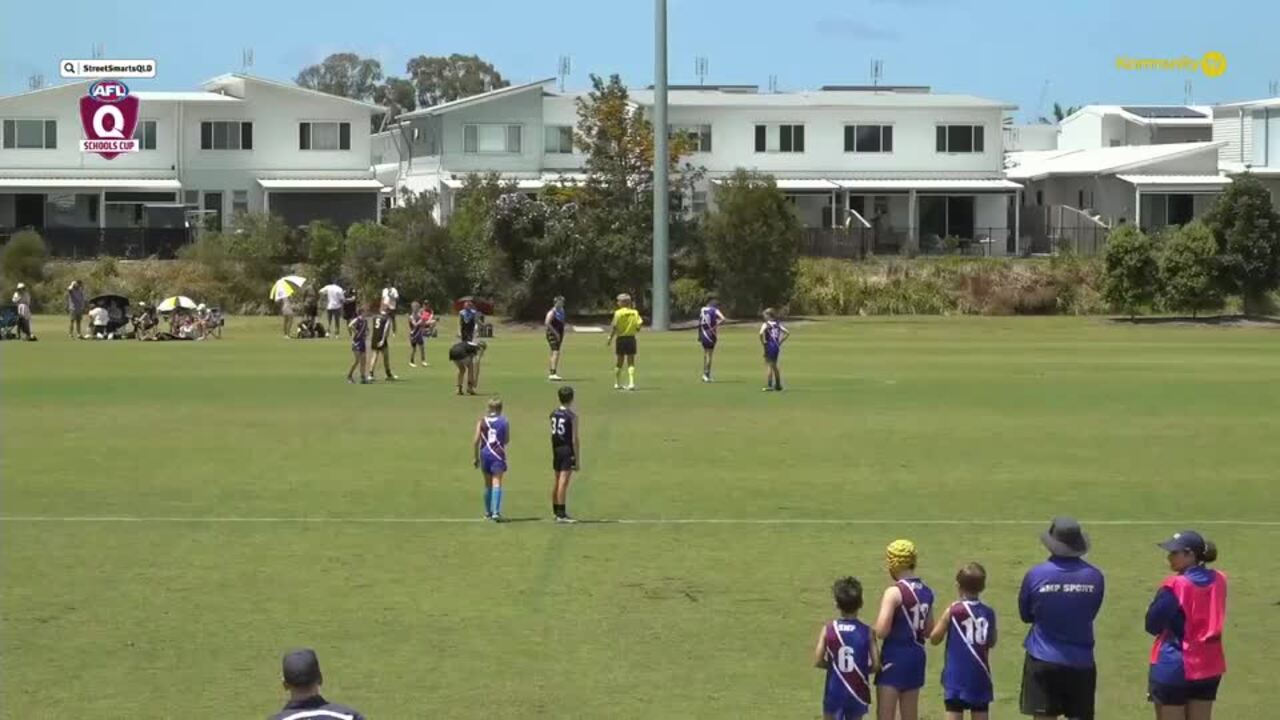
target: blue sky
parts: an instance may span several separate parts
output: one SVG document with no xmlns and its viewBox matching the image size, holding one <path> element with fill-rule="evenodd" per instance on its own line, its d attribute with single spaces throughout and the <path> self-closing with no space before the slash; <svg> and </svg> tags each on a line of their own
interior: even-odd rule
<svg viewBox="0 0 1280 720">
<path fill-rule="evenodd" d="M 710 82 L 767 84 L 773 74 L 782 90 L 867 82 L 871 58 L 884 61 L 884 83 L 927 84 L 938 90 L 976 94 L 1017 103 L 1019 120 L 1047 112 L 1052 102 L 1181 103 L 1186 79 L 1192 80 L 1193 100 L 1206 103 L 1266 96 L 1270 81 L 1280 80 L 1280 3 L 1273 0 L 1166 0 L 1138 3 L 1115 0 L 825 0 L 669 0 L 671 82 L 695 82 L 695 58 L 708 57 Z M 255 49 L 254 74 L 284 80 L 331 52 L 350 50 L 382 60 L 385 70 L 402 75 L 407 58 L 420 54 L 479 53 L 515 82 L 554 75 L 560 54 L 573 57 L 572 87 L 586 86 L 588 73 L 620 73 L 630 84 L 643 85 L 653 81 L 651 0 L 473 0 L 469 2 L 335 2 L 328 0 L 223 0 L 202 4 L 134 0 L 123 4 L 62 0 L 55 3 L 3 2 L 0 11 L 0 95 L 25 91 L 28 75 L 40 73 L 56 84 L 58 58 L 88 56 L 95 42 L 104 44 L 107 57 L 155 57 L 160 77 L 131 84 L 138 89 L 191 89 L 202 79 L 240 68 L 241 48 Z M 1115 57 L 1198 57 L 1210 49 L 1225 53 L 1230 66 L 1218 79 L 1191 72 L 1118 70 Z"/>
</svg>

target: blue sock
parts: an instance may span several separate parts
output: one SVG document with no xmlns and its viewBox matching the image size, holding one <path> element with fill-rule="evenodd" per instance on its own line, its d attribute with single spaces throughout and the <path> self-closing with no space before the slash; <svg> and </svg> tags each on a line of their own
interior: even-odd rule
<svg viewBox="0 0 1280 720">
<path fill-rule="evenodd" d="M 484 493 L 484 505 L 486 513 L 491 513 L 492 499 L 492 493 L 493 487 L 486 485 Z"/>
<path fill-rule="evenodd" d="M 502 489 L 501 486 L 491 488 L 491 498 L 489 506 L 491 514 L 496 515 L 500 515 L 501 511 Z"/>
</svg>

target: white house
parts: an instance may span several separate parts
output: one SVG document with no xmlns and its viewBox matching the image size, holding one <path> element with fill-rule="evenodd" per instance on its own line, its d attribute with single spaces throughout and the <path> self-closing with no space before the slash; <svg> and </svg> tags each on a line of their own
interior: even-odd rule
<svg viewBox="0 0 1280 720">
<path fill-rule="evenodd" d="M 1083 106 L 1061 121 L 1056 149 L 1067 150 L 1084 150 L 1109 147 L 1194 142 L 1211 140 L 1213 123 L 1211 110 L 1208 106 L 1142 105 L 1104 105 L 1096 104 Z"/>
<path fill-rule="evenodd" d="M 1054 150 L 1058 148 L 1058 140 L 1059 128 L 1058 124 L 1040 123 L 1031 124 L 1008 124 L 1003 127 L 1004 148 L 1005 152 L 1033 151 Z"/>
<path fill-rule="evenodd" d="M 863 228 L 881 249 L 895 249 L 904 244 L 929 246 L 948 236 L 981 243 L 984 250 L 1001 254 L 1015 251 L 1016 204 L 1010 199 L 1021 187 L 1003 178 L 1001 120 L 1010 104 L 966 95 L 937 94 L 920 87 L 828 86 L 812 92 L 761 93 L 753 86 L 675 87 L 669 91 L 669 121 L 673 130 L 688 131 L 698 139 L 698 149 L 687 161 L 706 170 L 706 181 L 688 200 L 695 211 L 714 203 L 713 184 L 741 167 L 770 174 L 792 199 L 804 224 L 818 229 L 849 224 Z M 572 146 L 578 93 L 556 93 L 551 79 L 505 88 L 401 115 L 399 127 L 373 140 L 380 151 L 374 162 L 381 178 L 395 177 L 399 189 L 438 192 L 442 218 L 447 218 L 456 191 L 469 173 L 496 172 L 529 190 L 581 173 L 584 158 Z M 637 107 L 652 108 L 653 92 L 635 89 L 630 96 Z"/>
<path fill-rule="evenodd" d="M 1219 154 L 1220 167 L 1226 174 L 1235 175 L 1248 172 L 1259 178 L 1270 191 L 1274 205 L 1280 210 L 1280 97 L 1220 105 L 1213 108 L 1213 140 L 1221 143 Z"/>
<path fill-rule="evenodd" d="M 136 134 L 142 149 L 108 160 L 79 150 L 83 133 L 77 104 L 90 83 L 77 83 L 0 98 L 0 235 L 25 227 L 35 227 L 55 242 L 59 235 L 97 240 L 105 236 L 134 235 L 153 220 L 151 210 L 167 205 L 204 211 L 211 226 L 224 227 L 241 211 L 270 211 L 294 226 L 325 218 L 344 226 L 354 221 L 379 217 L 381 186 L 370 167 L 370 117 L 384 111 L 378 106 L 240 74 L 227 74 L 208 81 L 196 92 L 135 91 L 141 106 Z"/>
</svg>

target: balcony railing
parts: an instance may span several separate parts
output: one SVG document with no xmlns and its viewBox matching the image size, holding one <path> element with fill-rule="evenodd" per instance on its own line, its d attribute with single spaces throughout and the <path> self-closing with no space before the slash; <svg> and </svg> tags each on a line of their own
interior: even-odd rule
<svg viewBox="0 0 1280 720">
<path fill-rule="evenodd" d="M 874 255 L 901 255 L 909 243 L 910 231 L 904 228 L 876 227 L 868 228 L 854 227 L 849 229 L 837 228 L 806 228 L 802 230 L 801 253 L 808 256 L 859 259 Z M 974 228 L 973 237 L 944 237 L 922 234 L 916 252 L 922 255 L 953 255 L 986 256 L 1014 255 L 1009 245 L 1011 231 L 1005 227 Z"/>
<path fill-rule="evenodd" d="M 183 228 L 69 228 L 47 227 L 36 230 L 44 240 L 51 256 L 66 259 L 90 259 L 100 257 L 114 257 L 126 259 L 139 259 L 153 257 L 168 259 L 176 257 L 178 250 L 194 239 L 193 231 Z M 0 228 L 0 245 L 6 243 L 11 236 L 21 230 L 16 228 Z"/>
</svg>

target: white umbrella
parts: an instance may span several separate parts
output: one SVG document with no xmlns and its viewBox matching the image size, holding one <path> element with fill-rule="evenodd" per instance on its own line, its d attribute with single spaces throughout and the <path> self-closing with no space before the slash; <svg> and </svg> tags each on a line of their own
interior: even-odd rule
<svg viewBox="0 0 1280 720">
<path fill-rule="evenodd" d="M 195 310 L 198 304 L 190 298 L 185 296 L 172 296 L 161 301 L 157 307 L 157 311 L 163 313 L 169 313 L 173 312 L 177 309 Z"/>
<path fill-rule="evenodd" d="M 289 297 L 296 293 L 306 282 L 306 278 L 295 275 L 282 277 L 273 284 L 268 297 L 273 301 L 279 301 Z"/>
</svg>

